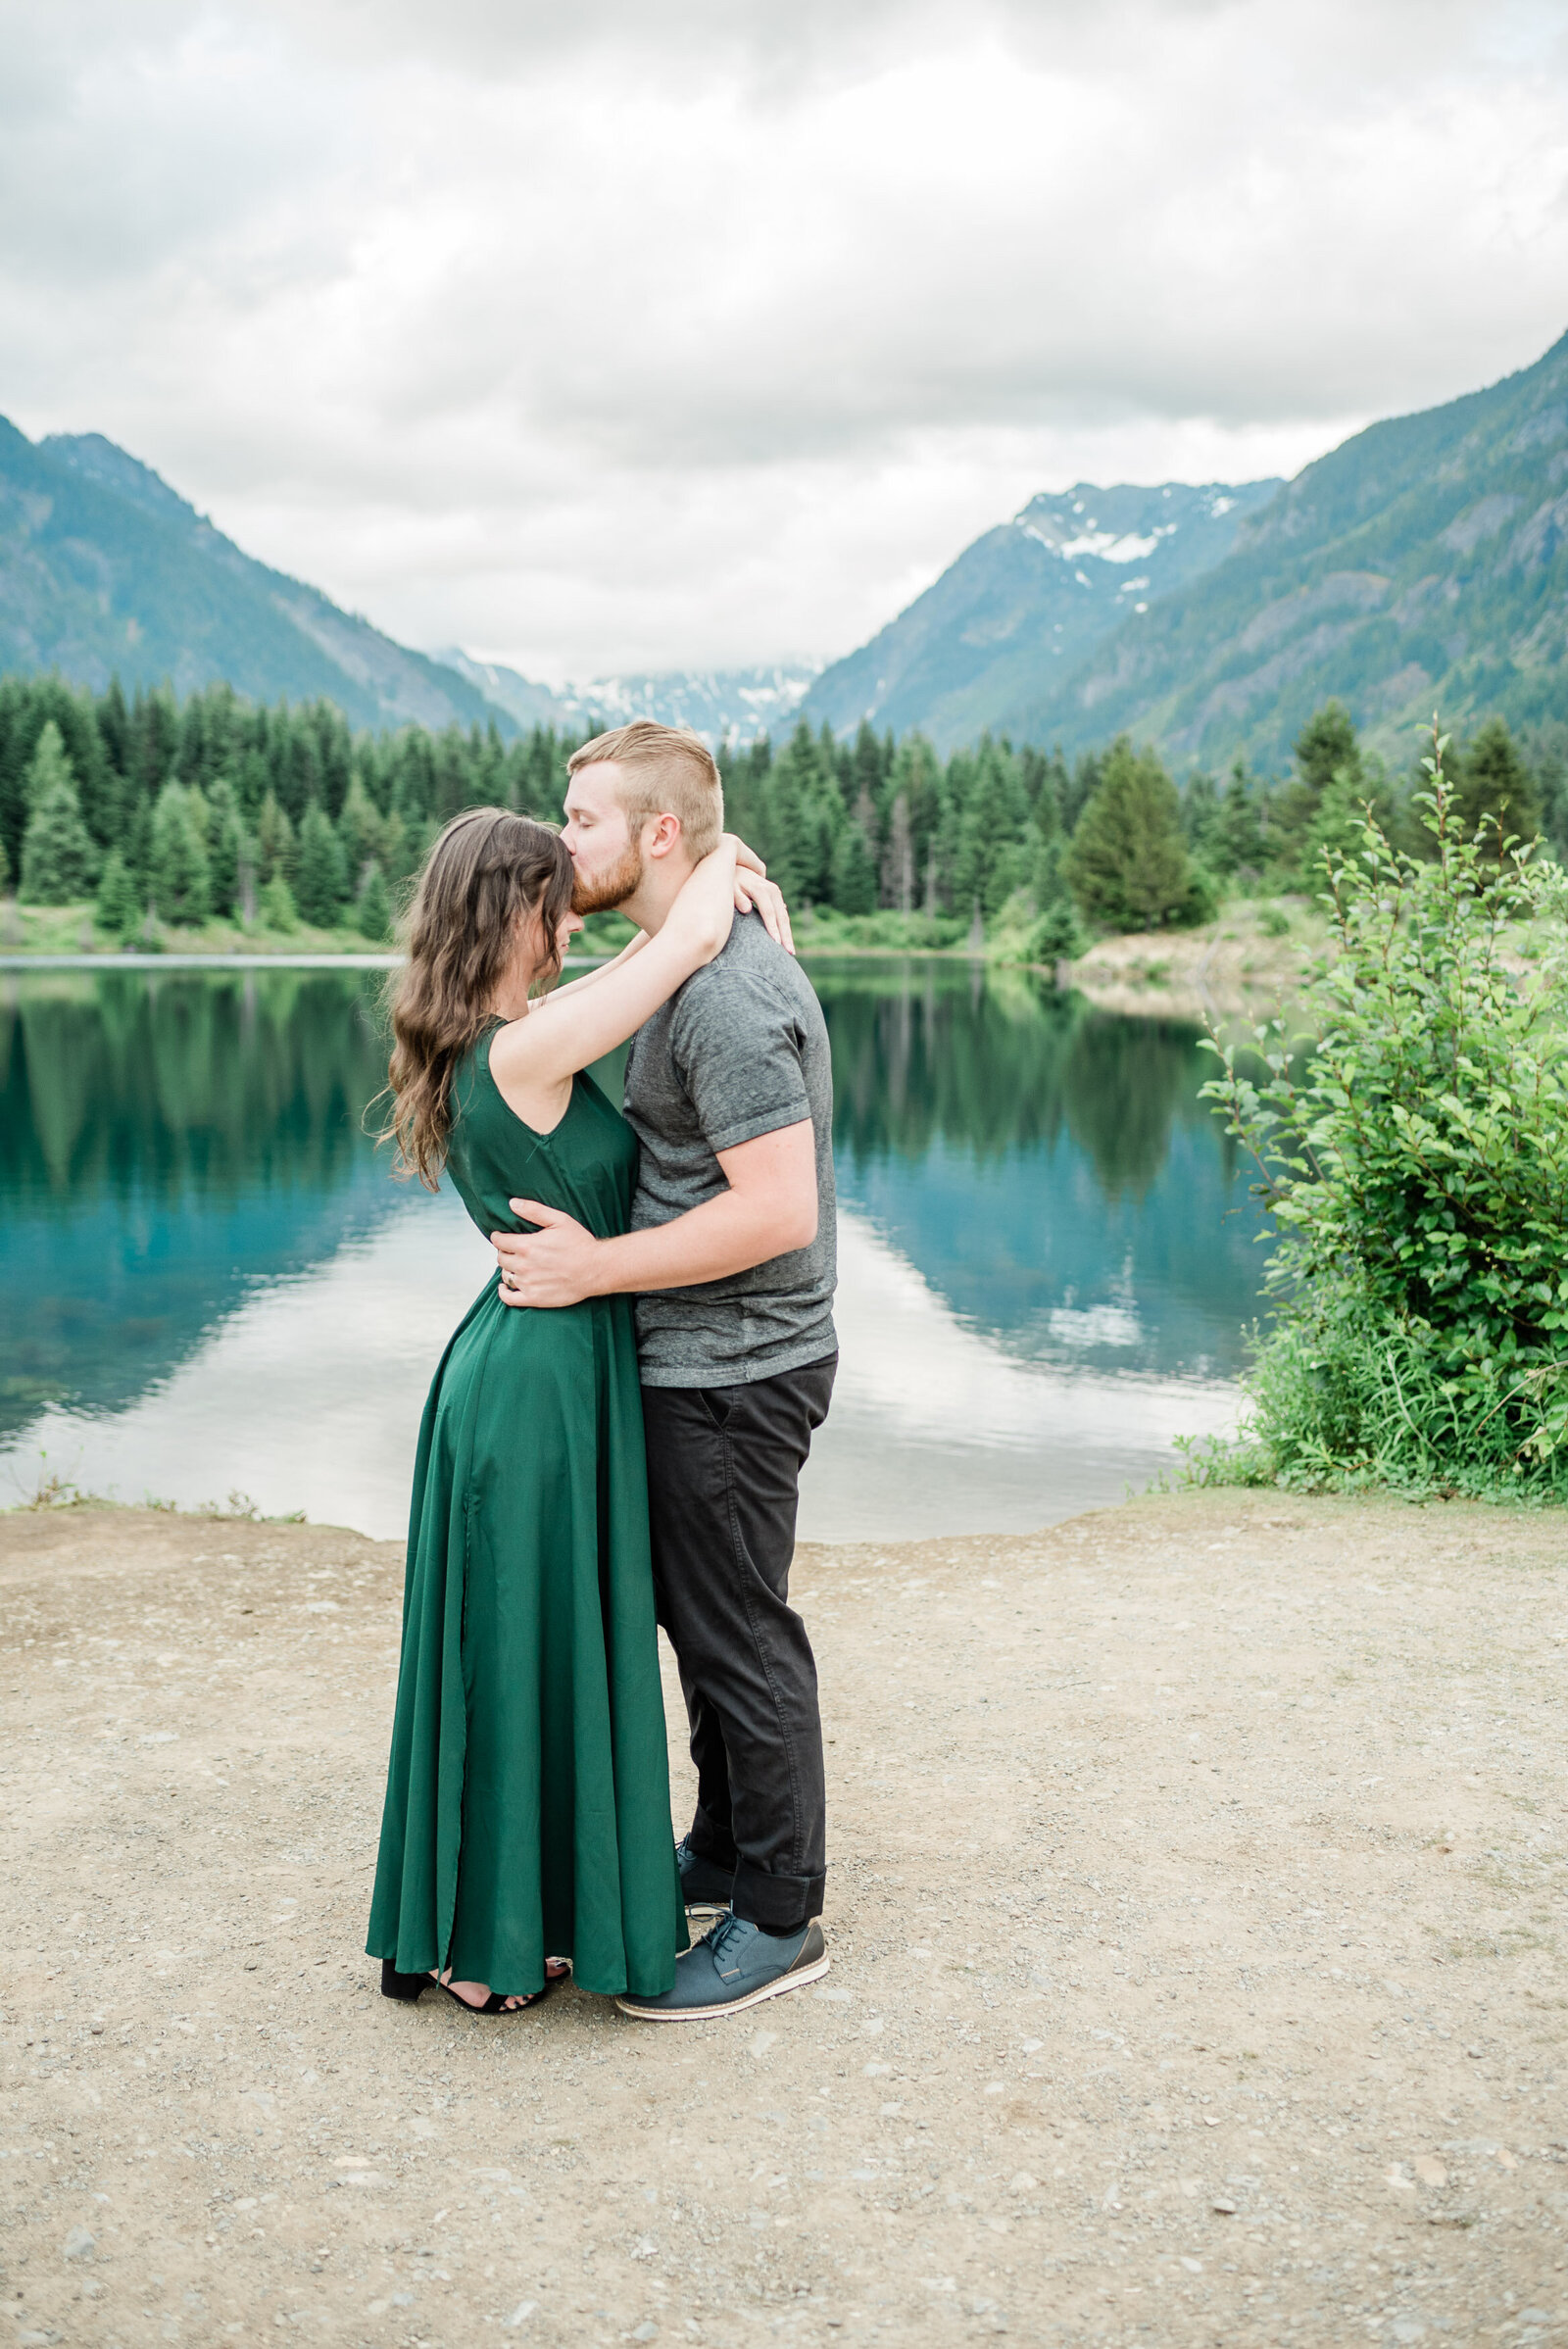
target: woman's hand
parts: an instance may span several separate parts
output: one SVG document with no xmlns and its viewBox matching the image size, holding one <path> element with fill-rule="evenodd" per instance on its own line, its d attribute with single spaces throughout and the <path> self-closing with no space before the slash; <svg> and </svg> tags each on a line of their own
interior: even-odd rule
<svg viewBox="0 0 1568 2349">
<path fill-rule="evenodd" d="M 762 867 L 750 868 L 738 862 L 735 881 L 734 901 L 737 911 L 755 910 L 772 939 L 793 955 L 795 951 L 787 905 L 777 885 L 767 879 Z"/>
<path fill-rule="evenodd" d="M 756 910 L 772 938 L 793 955 L 795 951 L 787 905 L 777 886 L 766 880 L 767 868 L 760 856 L 735 835 L 737 870 L 735 905 L 738 911 Z"/>
</svg>

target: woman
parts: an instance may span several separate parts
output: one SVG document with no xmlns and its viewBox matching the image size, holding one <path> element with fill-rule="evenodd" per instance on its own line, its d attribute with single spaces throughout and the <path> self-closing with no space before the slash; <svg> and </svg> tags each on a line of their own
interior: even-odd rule
<svg viewBox="0 0 1568 2349">
<path fill-rule="evenodd" d="M 535 2001 L 570 1965 L 581 1987 L 607 1993 L 668 1989 L 687 1933 L 673 1848 L 649 1549 L 641 1401 L 629 1297 L 596 1297 L 558 1312 L 513 1311 L 499 1302 L 497 1274 L 460 1324 L 439 1365 L 421 1424 L 413 1491 L 399 1686 L 368 1953 L 383 1960 L 382 1992 L 409 2000 L 435 1984 L 476 2013 L 513 2012 Z M 585 1069 L 626 1038 L 727 940 L 736 904 L 777 895 L 736 861 L 756 862 L 730 835 L 695 869 L 657 938 L 640 937 L 613 962 L 547 996 L 573 929 L 571 858 L 551 829 L 506 810 L 479 807 L 450 822 L 430 853 L 410 914 L 408 959 L 392 990 L 391 1123 L 405 1168 L 434 1188 L 444 1165 L 480 1232 L 516 1227 L 508 1200 L 518 1194 L 558 1206 L 603 1237 L 628 1228 L 637 1143 Z"/>
</svg>

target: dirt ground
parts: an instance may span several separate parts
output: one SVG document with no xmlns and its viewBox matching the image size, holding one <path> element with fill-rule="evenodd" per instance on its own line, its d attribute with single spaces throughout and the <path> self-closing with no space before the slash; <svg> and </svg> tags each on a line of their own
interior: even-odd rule
<svg viewBox="0 0 1568 2349">
<path fill-rule="evenodd" d="M 0 2345 L 311 2341 L 364 2345 L 813 2344 L 963 2342 L 1309 2344 L 1568 2341 L 1568 1983 L 1563 1967 L 1566 1544 L 1558 1517 L 1202 1493 L 1131 1504 L 1028 1537 L 802 1551 L 795 1583 L 822 1663 L 832 1808 L 828 1981 L 730 2023 L 650 2028 L 573 1990 L 506 2022 L 383 2002 L 362 1946 L 396 1657 L 398 1551 L 331 1530 L 84 1509 L 0 1518 L 6 1952 L 0 1986 Z"/>
</svg>

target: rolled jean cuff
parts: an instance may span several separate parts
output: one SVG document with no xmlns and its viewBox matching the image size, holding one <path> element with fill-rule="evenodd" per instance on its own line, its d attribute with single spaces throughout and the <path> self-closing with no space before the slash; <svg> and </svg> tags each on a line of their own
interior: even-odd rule
<svg viewBox="0 0 1568 2349">
<path fill-rule="evenodd" d="M 804 1877 L 767 1873 L 742 1859 L 737 1863 L 731 1903 L 736 1917 L 767 1931 L 783 1932 L 821 1915 L 825 1890 L 825 1874 Z"/>
</svg>

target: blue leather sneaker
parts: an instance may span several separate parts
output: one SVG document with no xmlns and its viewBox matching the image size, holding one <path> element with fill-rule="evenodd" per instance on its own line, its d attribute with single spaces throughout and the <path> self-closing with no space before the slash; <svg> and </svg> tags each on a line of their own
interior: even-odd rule
<svg viewBox="0 0 1568 2349">
<path fill-rule="evenodd" d="M 797 1934 L 782 1937 L 769 1934 L 751 1922 L 726 1914 L 699 1942 L 676 1958 L 675 1984 L 668 1992 L 650 1997 L 622 1994 L 615 2001 L 622 2012 L 648 2020 L 682 2020 L 728 2015 L 815 1981 L 827 1972 L 830 1964 L 819 1924 L 812 1922 Z"/>
<path fill-rule="evenodd" d="M 689 1838 L 683 1838 L 675 1849 L 685 1908 L 690 1913 L 701 1911 L 714 1919 L 731 1906 L 734 1870 L 722 1868 L 690 1850 Z"/>
</svg>

